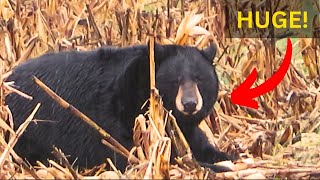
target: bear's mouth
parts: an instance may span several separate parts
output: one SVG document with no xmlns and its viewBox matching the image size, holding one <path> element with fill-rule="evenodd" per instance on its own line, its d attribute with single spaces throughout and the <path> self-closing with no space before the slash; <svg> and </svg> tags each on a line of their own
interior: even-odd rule
<svg viewBox="0 0 320 180">
<path fill-rule="evenodd" d="M 183 111 L 179 110 L 182 114 L 189 116 L 194 115 L 197 113 L 198 113 L 198 111 L 194 111 L 190 113 L 190 112 Z"/>
<path fill-rule="evenodd" d="M 190 116 L 195 114 L 200 111 L 203 105 L 203 100 L 200 92 L 196 83 L 192 82 L 187 82 L 179 86 L 178 92 L 176 98 L 176 102 L 175 100 L 176 107 L 182 114 Z"/>
</svg>

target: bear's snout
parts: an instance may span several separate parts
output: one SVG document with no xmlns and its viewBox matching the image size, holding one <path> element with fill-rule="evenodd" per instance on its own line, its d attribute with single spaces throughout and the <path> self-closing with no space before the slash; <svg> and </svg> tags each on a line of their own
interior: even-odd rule
<svg viewBox="0 0 320 180">
<path fill-rule="evenodd" d="M 196 83 L 191 81 L 189 81 L 180 85 L 178 91 L 176 98 L 176 108 L 182 113 L 186 115 L 193 115 L 195 114 L 202 108 L 203 102 L 201 94 Z"/>
</svg>

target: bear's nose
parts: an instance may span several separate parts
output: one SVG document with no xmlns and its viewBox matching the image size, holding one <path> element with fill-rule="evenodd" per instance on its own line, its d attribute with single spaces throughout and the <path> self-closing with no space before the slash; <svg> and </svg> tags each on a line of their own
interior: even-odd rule
<svg viewBox="0 0 320 180">
<path fill-rule="evenodd" d="M 189 102 L 182 103 L 184 107 L 184 111 L 190 114 L 192 114 L 195 110 L 196 112 L 196 105 L 197 105 L 195 101 L 187 101 Z"/>
</svg>

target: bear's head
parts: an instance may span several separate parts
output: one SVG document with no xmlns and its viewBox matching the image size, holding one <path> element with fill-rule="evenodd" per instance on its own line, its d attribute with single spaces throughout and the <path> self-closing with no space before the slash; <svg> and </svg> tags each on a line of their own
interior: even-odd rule
<svg viewBox="0 0 320 180">
<path fill-rule="evenodd" d="M 218 90 L 218 79 L 212 61 L 216 53 L 216 47 L 212 45 L 204 50 L 200 50 L 194 47 L 185 46 L 169 45 L 161 46 L 156 44 L 155 48 L 156 74 L 156 83 L 163 100 L 165 108 L 173 111 L 173 115 L 177 118 L 178 122 L 185 124 L 197 124 L 210 113 L 217 98 Z"/>
</svg>

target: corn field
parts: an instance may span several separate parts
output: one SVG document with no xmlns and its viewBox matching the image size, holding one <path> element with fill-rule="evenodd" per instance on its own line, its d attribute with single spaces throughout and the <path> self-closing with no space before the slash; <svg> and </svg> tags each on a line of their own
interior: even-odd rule
<svg viewBox="0 0 320 180">
<path fill-rule="evenodd" d="M 250 38 L 230 37 L 225 28 L 236 28 L 236 21 L 228 17 L 226 9 L 231 13 L 235 6 L 266 8 L 268 2 L 283 7 L 290 6 L 288 1 L 250 1 L 246 0 L 234 1 L 211 0 L 69 0 L 0 0 L 0 159 L 0 179 L 20 179 L 24 178 L 39 179 L 111 179 L 128 178 L 139 179 L 143 178 L 204 179 L 226 178 L 230 179 L 241 178 L 259 179 L 266 178 L 319 178 L 320 170 L 320 50 L 319 34 L 320 22 L 314 22 L 318 30 L 310 38 L 292 38 L 293 50 L 291 65 L 283 80 L 275 89 L 257 98 L 259 109 L 248 108 L 233 104 L 230 97 L 231 92 L 242 83 L 256 66 L 258 73 L 258 78 L 254 86 L 261 84 L 267 80 L 277 71 L 283 60 L 286 48 L 286 38 Z M 18 132 L 13 130 L 14 119 L 4 97 L 12 92 L 30 98 L 28 94 L 20 91 L 13 86 L 14 82 L 5 81 L 12 68 L 32 58 L 51 52 L 69 51 L 73 50 L 84 51 L 107 45 L 122 47 L 149 43 L 154 38 L 155 43 L 189 45 L 202 49 L 213 43 L 217 46 L 218 50 L 214 63 L 219 76 L 220 88 L 217 102 L 213 108 L 213 112 L 200 126 L 210 140 L 218 149 L 239 158 L 234 162 L 222 162 L 218 164 L 229 167 L 233 171 L 220 173 L 214 173 L 193 161 L 189 151 L 184 154 L 186 158 L 178 157 L 175 164 L 170 163 L 171 150 L 174 145 L 184 149 L 189 149 L 182 134 L 178 135 L 178 141 L 172 146 L 170 136 L 164 131 L 165 121 L 176 128 L 174 117 L 163 106 L 157 90 L 151 91 L 151 101 L 148 113 L 138 116 L 135 123 L 133 140 L 143 145 L 127 150 L 141 162 L 129 166 L 125 172 L 120 172 L 110 159 L 96 168 L 83 170 L 73 167 L 70 162 L 49 160 L 48 166 L 39 162 L 37 166 L 31 166 L 12 149 L 27 126 L 34 119 L 32 113 Z M 64 154 L 58 148 L 55 152 L 61 159 L 66 159 Z M 158 132 L 150 125 L 150 119 L 154 121 Z M 313 5 L 320 9 L 320 3 L 315 0 Z M 162 138 L 160 140 L 155 137 L 159 134 Z M 145 133 L 150 134 L 147 139 Z"/>
</svg>

